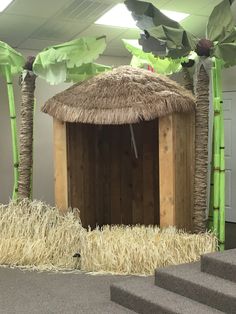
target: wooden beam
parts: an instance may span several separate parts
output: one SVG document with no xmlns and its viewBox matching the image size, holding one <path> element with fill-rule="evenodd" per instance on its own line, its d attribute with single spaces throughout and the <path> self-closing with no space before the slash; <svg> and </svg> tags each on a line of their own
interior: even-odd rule
<svg viewBox="0 0 236 314">
<path fill-rule="evenodd" d="M 54 118 L 53 122 L 54 136 L 54 170 L 55 192 L 55 203 L 61 212 L 62 213 L 66 213 L 68 210 L 68 176 L 67 153 L 67 140 L 66 123 L 60 121 Z"/>
<path fill-rule="evenodd" d="M 169 115 L 159 119 L 159 162 L 160 202 L 160 227 L 167 227 L 171 225 L 175 225 L 175 169 L 174 157 L 175 153 L 174 132 L 174 123 L 173 116 Z"/>
<path fill-rule="evenodd" d="M 194 158 L 194 123 L 195 117 L 194 113 L 177 113 L 159 119 L 159 156 L 160 186 L 160 227 L 166 227 L 171 225 L 191 231 L 192 225 L 193 197 Z"/>
</svg>

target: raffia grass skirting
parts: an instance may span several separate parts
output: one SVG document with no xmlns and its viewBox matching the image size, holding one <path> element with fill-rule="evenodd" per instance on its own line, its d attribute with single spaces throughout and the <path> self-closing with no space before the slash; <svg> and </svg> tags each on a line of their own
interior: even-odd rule
<svg viewBox="0 0 236 314">
<path fill-rule="evenodd" d="M 87 230 L 82 227 L 80 222 L 72 212 L 62 217 L 57 209 L 36 201 L 31 202 L 24 200 L 18 204 L 0 205 L 0 265 L 17 266 L 42 270 L 72 270 L 79 269 L 86 272 L 95 273 L 131 274 L 146 275 L 153 274 L 154 270 L 160 267 L 199 260 L 201 254 L 215 251 L 217 246 L 216 238 L 211 233 L 197 234 L 188 234 L 182 231 L 177 231 L 174 227 L 161 230 L 157 227 L 131 226 L 106 226 L 101 229 Z M 80 252 L 81 256 L 80 260 L 72 257 L 76 252 Z"/>
<path fill-rule="evenodd" d="M 42 111 L 64 122 L 74 122 L 100 124 L 117 124 L 136 123 L 143 120 L 150 120 L 176 112 L 186 112 L 195 110 L 195 100 L 192 94 L 184 88 L 172 80 L 164 76 L 159 75 L 143 69 L 139 69 L 128 66 L 122 66 L 110 71 L 99 75 L 84 82 L 74 85 L 68 89 L 56 95 L 47 101 L 43 107 Z"/>
</svg>

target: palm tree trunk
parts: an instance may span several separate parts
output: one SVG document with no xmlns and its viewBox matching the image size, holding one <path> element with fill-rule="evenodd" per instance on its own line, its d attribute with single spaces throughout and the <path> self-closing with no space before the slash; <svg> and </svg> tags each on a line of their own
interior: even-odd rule
<svg viewBox="0 0 236 314">
<path fill-rule="evenodd" d="M 208 180 L 208 141 L 209 119 L 209 78 L 207 73 L 203 65 L 200 68 L 197 81 L 196 92 L 196 126 L 195 133 L 196 131 L 195 140 L 195 165 L 194 188 L 194 202 L 193 225 L 193 230 L 197 233 L 206 231 L 206 216 L 207 202 Z"/>
<path fill-rule="evenodd" d="M 34 98 L 35 84 L 36 76 L 31 71 L 27 71 L 26 75 L 22 82 L 22 92 L 21 115 L 20 140 L 20 149 L 19 172 L 18 195 L 19 199 L 30 198 L 31 194 L 31 179 L 33 159 L 33 129 L 34 107 Z"/>
<path fill-rule="evenodd" d="M 194 88 L 193 79 L 190 74 L 188 70 L 189 69 L 185 67 L 184 66 L 182 70 L 183 74 L 183 84 L 185 88 L 193 93 L 194 92 Z"/>
</svg>

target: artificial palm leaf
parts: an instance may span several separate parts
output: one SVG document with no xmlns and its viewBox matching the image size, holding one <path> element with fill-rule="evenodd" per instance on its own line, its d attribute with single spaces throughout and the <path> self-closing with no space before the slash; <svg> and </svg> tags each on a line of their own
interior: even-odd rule
<svg viewBox="0 0 236 314">
<path fill-rule="evenodd" d="M 215 46 L 212 54 L 219 59 L 222 59 L 224 62 L 224 66 L 227 67 L 236 65 L 236 57 L 235 59 L 236 53 L 236 43 L 222 43 L 220 44 Z"/>
<path fill-rule="evenodd" d="M 66 43 L 46 48 L 42 52 L 38 54 L 34 63 L 33 68 L 34 73 L 38 76 L 45 79 L 48 82 L 53 85 L 61 83 L 66 81 L 69 75 L 70 69 L 79 68 L 83 64 L 91 63 L 105 50 L 106 44 L 105 37 L 96 38 L 94 37 L 84 37 Z"/>
<path fill-rule="evenodd" d="M 235 24 L 234 18 L 230 7 L 230 3 L 229 0 L 224 0 L 215 7 L 212 12 L 209 18 L 207 26 L 207 38 L 214 42 L 215 41 L 220 41 L 229 34 L 231 34 L 234 28 Z"/>
<path fill-rule="evenodd" d="M 165 41 L 158 40 L 155 38 L 151 36 L 146 36 L 145 34 L 141 34 L 141 36 L 139 40 L 139 44 L 141 45 L 144 52 L 151 52 L 155 55 L 158 56 L 163 57 L 167 55 L 167 46 Z"/>
<path fill-rule="evenodd" d="M 123 39 L 124 44 L 128 51 L 132 53 L 133 57 L 131 63 L 132 66 L 139 67 L 143 67 L 146 65 L 150 65 L 157 73 L 166 75 L 170 75 L 172 74 L 180 71 L 182 67 L 180 62 L 183 62 L 183 59 L 175 60 L 168 58 L 164 58 L 164 59 L 157 57 L 156 57 L 151 53 L 146 53 L 142 50 L 142 46 L 141 46 L 137 44 L 133 44 L 128 40 Z"/>
<path fill-rule="evenodd" d="M 197 43 L 198 39 L 195 36 L 188 32 L 183 29 L 176 29 L 162 25 L 158 27 L 154 28 L 148 30 L 148 32 L 151 36 L 159 41 L 165 42 L 166 44 L 167 52 L 167 56 L 176 59 L 174 58 L 179 58 L 183 56 L 187 56 L 191 51 L 195 50 Z"/>
<path fill-rule="evenodd" d="M 94 76 L 103 72 L 108 71 L 112 69 L 112 67 L 104 65 L 93 63 L 86 63 L 88 64 L 83 64 L 79 67 L 75 67 L 70 69 L 68 69 L 66 82 L 74 82 L 76 83 L 81 82 Z"/>
<path fill-rule="evenodd" d="M 11 71 L 12 76 L 13 75 L 21 72 L 23 66 L 25 62 L 23 56 L 12 48 L 7 44 L 1 41 L 0 42 L 0 73 L 6 78 L 5 66 L 9 66 Z"/>
<path fill-rule="evenodd" d="M 180 24 L 164 15 L 160 10 L 156 8 L 150 3 L 133 0 L 126 0 L 125 3 L 132 14 L 138 25 L 140 29 L 145 30 L 146 35 L 146 39 L 142 38 L 142 43 L 140 43 L 145 47 L 145 51 L 154 52 L 156 50 L 155 46 L 162 46 L 166 45 L 167 52 L 166 56 L 173 58 L 179 58 L 183 56 L 187 56 L 190 52 L 196 48 L 196 44 L 198 39 L 193 35 L 182 28 Z"/>
<path fill-rule="evenodd" d="M 133 0 L 125 0 L 125 4 L 130 11 L 131 11 L 134 18 L 137 22 L 137 26 L 141 29 L 147 29 L 151 28 L 155 26 L 165 25 L 169 27 L 176 28 L 182 28 L 180 24 L 177 22 L 169 18 L 164 14 L 157 8 L 150 3 L 141 1 Z"/>
<path fill-rule="evenodd" d="M 230 32 L 232 33 L 224 33 L 224 36 L 222 36 L 222 40 L 219 41 L 219 43 L 231 43 L 236 41 L 236 27 L 234 27 L 232 31 Z"/>
</svg>

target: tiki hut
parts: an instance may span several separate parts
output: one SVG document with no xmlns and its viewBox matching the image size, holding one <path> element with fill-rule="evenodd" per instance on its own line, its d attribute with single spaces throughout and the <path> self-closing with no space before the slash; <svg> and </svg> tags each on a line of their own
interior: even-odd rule
<svg viewBox="0 0 236 314">
<path fill-rule="evenodd" d="M 55 202 L 57 206 L 64 212 L 70 207 L 79 208 L 82 222 L 84 226 L 92 226 L 110 224 L 152 224 L 164 226 L 175 225 L 182 228 L 191 229 L 192 211 L 194 148 L 194 120 L 195 102 L 193 96 L 182 87 L 170 79 L 153 73 L 146 70 L 133 68 L 129 66 L 122 66 L 75 85 L 48 100 L 41 110 L 54 118 Z"/>
</svg>

